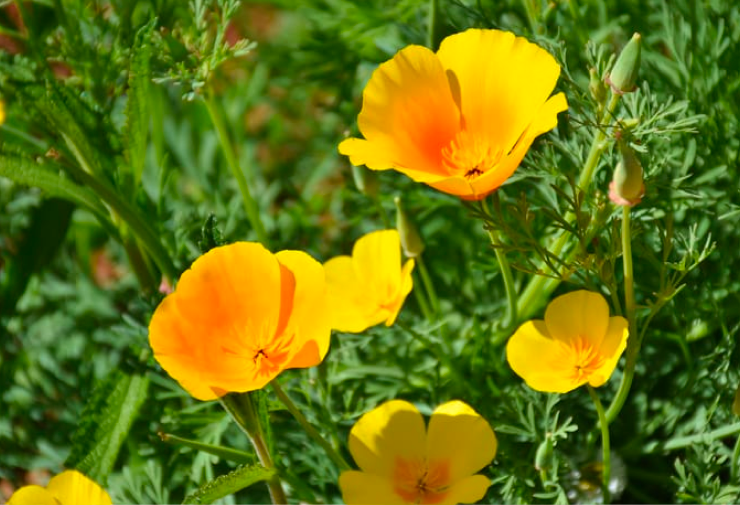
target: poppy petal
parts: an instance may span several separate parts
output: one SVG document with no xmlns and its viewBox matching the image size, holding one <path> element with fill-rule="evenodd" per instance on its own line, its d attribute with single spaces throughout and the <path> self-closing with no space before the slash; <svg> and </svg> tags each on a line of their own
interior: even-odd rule
<svg viewBox="0 0 740 505">
<path fill-rule="evenodd" d="M 345 471 L 340 475 L 339 484 L 342 494 L 343 501 L 348 505 L 404 504 L 405 502 L 399 495 L 394 492 L 392 481 L 390 479 L 373 474 L 356 471 Z"/>
<path fill-rule="evenodd" d="M 600 294 L 584 290 L 579 290 L 562 295 L 552 300 L 546 309 L 544 320 L 548 330 L 553 339 L 566 343 L 577 340 L 586 340 L 595 350 L 600 347 L 606 333 L 609 322 L 609 308 L 607 302 Z"/>
<path fill-rule="evenodd" d="M 483 134 L 505 153 L 510 152 L 517 141 L 532 122 L 553 90 L 560 73 L 560 67 L 556 61 L 547 51 L 521 37 L 516 37 L 513 33 L 497 30 L 470 29 L 444 39 L 437 54 L 445 69 L 453 74 L 459 86 L 462 112 L 466 130 Z"/>
<path fill-rule="evenodd" d="M 60 505 L 53 494 L 43 487 L 36 485 L 30 485 L 22 487 L 13 493 L 6 505 Z"/>
<path fill-rule="evenodd" d="M 568 347 L 552 339 L 547 327 L 543 321 L 536 320 L 527 322 L 520 326 L 509 340 L 506 347 L 506 358 L 513 371 L 523 379 L 531 388 L 539 391 L 563 393 L 570 391 L 585 383 L 586 379 L 579 382 L 574 379 L 573 373 L 572 358 L 568 352 Z"/>
<path fill-rule="evenodd" d="M 468 504 L 475 503 L 484 498 L 491 483 L 491 479 L 481 474 L 467 477 L 455 483 L 448 490 L 443 504 L 455 505 L 453 504 Z"/>
<path fill-rule="evenodd" d="M 472 475 L 491 462 L 497 451 L 497 441 L 494 433 L 489 423 L 468 405 L 460 401 L 452 401 L 439 406 L 434 412 L 429 423 L 427 441 L 427 448 L 430 464 L 436 461 L 446 461 L 449 465 L 449 483 L 455 483 Z"/>
<path fill-rule="evenodd" d="M 611 376 L 617 365 L 622 354 L 626 347 L 629 333 L 628 323 L 625 318 L 618 316 L 614 316 L 609 319 L 609 325 L 604 338 L 598 351 L 600 355 L 604 357 L 604 361 L 601 367 L 591 375 L 588 383 L 594 387 L 598 387 L 604 384 Z"/>
<path fill-rule="evenodd" d="M 330 311 L 331 328 L 344 332 L 358 333 L 379 322 L 371 319 L 373 308 L 368 308 L 368 301 L 355 271 L 353 260 L 350 256 L 339 256 L 329 260 L 324 264 L 327 286 L 327 300 Z"/>
<path fill-rule="evenodd" d="M 326 286 L 324 269 L 321 264 L 304 252 L 296 251 L 282 251 L 275 254 L 279 263 L 291 271 L 295 279 L 295 289 L 292 302 L 293 309 L 288 323 L 286 331 L 296 333 L 296 340 L 294 344 L 295 353 L 284 368 L 304 368 L 317 365 L 322 361 L 328 350 L 330 341 L 331 331 L 326 299 Z"/>
<path fill-rule="evenodd" d="M 61 473 L 52 478 L 49 482 L 46 489 L 63 505 L 111 505 L 111 499 L 107 492 L 105 491 L 93 481 L 78 471 L 69 470 Z"/>
<path fill-rule="evenodd" d="M 392 477 L 398 458 L 407 461 L 423 461 L 426 455 L 426 431 L 423 418 L 414 405 L 402 400 L 391 400 L 363 415 L 351 429 L 349 440 L 349 449 L 357 465 L 365 472 L 388 478 Z"/>
<path fill-rule="evenodd" d="M 364 91 L 362 109 L 358 117 L 358 126 L 367 142 L 345 141 L 339 147 L 340 153 L 350 156 L 351 163 L 355 165 L 366 165 L 371 169 L 410 168 L 423 172 L 438 173 L 441 168 L 441 150 L 459 130 L 459 111 L 453 99 L 447 77 L 437 56 L 429 49 L 419 46 L 409 46 L 396 54 L 391 60 L 380 65 L 373 74 Z"/>
</svg>

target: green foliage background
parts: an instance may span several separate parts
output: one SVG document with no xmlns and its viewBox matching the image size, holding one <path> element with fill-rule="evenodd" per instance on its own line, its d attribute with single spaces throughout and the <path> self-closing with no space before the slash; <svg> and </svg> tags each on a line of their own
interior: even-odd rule
<svg viewBox="0 0 740 505">
<path fill-rule="evenodd" d="M 160 369 L 149 353 L 146 325 L 161 296 L 157 291 L 161 272 L 185 270 L 209 240 L 212 215 L 225 242 L 256 239 L 203 99 L 211 96 L 218 103 L 274 250 L 301 248 L 320 260 L 349 252 L 356 237 L 393 224 L 393 197 L 401 194 L 426 243 L 425 259 L 441 301 L 440 321 L 428 323 L 411 295 L 396 326 L 373 328 L 362 335 L 334 335 L 328 359 L 318 368 L 284 373 L 280 381 L 318 430 L 346 454 L 347 433 L 358 417 L 387 399 L 406 398 L 427 414 L 443 400 L 464 399 L 492 423 L 499 439 L 499 453 L 487 473 L 494 481 L 485 501 L 513 503 L 598 500 L 598 478 L 590 474 L 599 453 L 593 408 L 582 389 L 559 397 L 531 392 L 506 364 L 503 347 L 512 329 L 506 323 L 506 298 L 498 264 L 476 209 L 391 172 L 379 173 L 377 199 L 356 190 L 348 161 L 337 154 L 337 142 L 355 130 L 362 90 L 373 69 L 406 45 L 427 43 L 429 2 L 420 0 L 220 2 L 39 0 L 3 3 L 0 13 L 0 94 L 9 115 L 0 132 L 0 477 L 22 486 L 25 470 L 76 467 L 96 476 L 117 502 L 178 503 L 204 483 L 237 467 L 237 463 L 158 438 L 158 431 L 251 452 L 247 441 L 217 404 L 194 401 Z M 624 464 L 624 502 L 732 503 L 740 500 L 735 440 L 740 430 L 731 408 L 738 384 L 739 217 L 740 7 L 723 0 L 522 1 L 440 0 L 440 36 L 479 26 L 511 30 L 549 49 L 563 66 L 559 89 L 567 93 L 570 108 L 556 130 L 539 139 L 517 172 L 499 192 L 489 225 L 501 230 L 520 291 L 538 263 L 532 241 L 544 246 L 576 199 L 585 202 L 574 233 L 581 237 L 592 221 L 602 219 L 596 240 L 581 244 L 558 294 L 583 286 L 618 296 L 620 283 L 619 214 L 604 197 L 618 153 L 610 146 L 600 162 L 592 192 L 582 195 L 573 189 L 596 128 L 595 103 L 588 91 L 589 67 L 604 75 L 610 58 L 637 31 L 644 41 L 639 91 L 625 97 L 616 116 L 640 120 L 634 132 L 646 172 L 647 195 L 633 216 L 636 290 L 642 326 L 651 307 L 666 304 L 652 319 L 639 360 L 632 393 L 612 429 L 613 448 Z M 261 401 L 271 421 L 276 460 L 293 502 L 340 502 L 336 468 L 269 393 Z M 147 250 L 111 208 L 132 211 L 150 227 L 172 265 Z M 268 501 L 266 487 L 258 484 L 220 500 L 224 503 Z M 555 443 L 544 473 L 535 469 L 535 452 L 548 437 Z M 620 371 L 599 392 L 605 402 L 615 394 Z M 112 190 L 119 200 L 100 199 L 100 187 Z M 257 43 L 231 45 L 240 37 Z"/>
</svg>

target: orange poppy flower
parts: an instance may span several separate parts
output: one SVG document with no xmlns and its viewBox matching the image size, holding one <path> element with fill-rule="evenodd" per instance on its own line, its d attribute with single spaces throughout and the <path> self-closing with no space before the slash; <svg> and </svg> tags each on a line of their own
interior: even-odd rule
<svg viewBox="0 0 740 505">
<path fill-rule="evenodd" d="M 401 50 L 389 61 L 384 63 L 374 72 L 363 93 L 363 106 L 358 118 L 358 126 L 365 139 L 346 139 L 339 146 L 339 153 L 349 156 L 352 165 L 364 165 L 373 170 L 396 169 L 414 180 L 467 200 L 481 199 L 499 187 L 513 174 L 536 137 L 557 126 L 557 114 L 567 109 L 567 101 L 562 92 L 550 97 L 560 73 L 560 66 L 550 54 L 538 46 L 509 32 L 494 30 L 471 29 L 445 38 L 436 54 L 427 48 L 413 45 Z"/>
<path fill-rule="evenodd" d="M 306 253 L 295 251 L 281 251 L 274 255 L 258 243 L 241 242 L 213 249 L 196 260 L 190 269 L 183 274 L 174 292 L 166 297 L 155 311 L 149 326 L 149 338 L 155 357 L 162 367 L 192 395 L 201 400 L 211 400 L 230 392 L 244 392 L 260 389 L 285 369 L 310 367 L 320 363 L 329 349 L 330 330 L 326 299 L 326 287 L 323 267 Z"/>
</svg>

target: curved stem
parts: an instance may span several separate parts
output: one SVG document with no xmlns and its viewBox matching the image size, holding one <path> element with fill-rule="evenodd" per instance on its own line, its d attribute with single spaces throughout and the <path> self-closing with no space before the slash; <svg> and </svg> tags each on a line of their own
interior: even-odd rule
<svg viewBox="0 0 740 505">
<path fill-rule="evenodd" d="M 593 387 L 587 383 L 587 388 L 595 406 L 601 427 L 602 449 L 602 481 L 603 503 L 608 504 L 610 500 L 609 484 L 610 480 L 610 445 L 609 428 L 603 407 Z"/>
<path fill-rule="evenodd" d="M 250 393 L 230 393 L 218 399 L 220 403 L 250 440 L 262 465 L 270 470 L 275 468 L 267 446 L 262 428 Z M 273 504 L 287 504 L 287 499 L 277 472 L 267 483 Z"/>
<path fill-rule="evenodd" d="M 436 315 L 440 312 L 439 301 L 434 286 L 421 254 L 415 258 L 416 264 L 418 264 L 421 277 L 428 298 L 431 306 L 431 312 Z"/>
<path fill-rule="evenodd" d="M 287 409 L 304 429 L 309 436 L 321 446 L 332 461 L 338 466 L 341 471 L 348 470 L 351 468 L 344 459 L 331 445 L 308 421 L 284 391 L 276 380 L 272 380 L 271 385 L 277 396 Z"/>
<path fill-rule="evenodd" d="M 510 266 L 503 251 L 499 247 L 501 243 L 497 234 L 494 230 L 488 229 L 487 231 L 493 247 L 503 277 L 508 303 L 508 309 L 507 327 L 512 327 L 516 324 L 518 319 L 517 300 L 517 294 Z"/>
<path fill-rule="evenodd" d="M 624 205 L 622 224 L 622 243 L 625 301 L 625 310 L 629 327 L 629 334 L 627 347 L 625 368 L 619 388 L 606 413 L 607 422 L 612 422 L 620 412 L 625 402 L 631 387 L 638 355 L 641 344 L 641 340 L 637 330 L 636 321 L 636 307 L 634 295 L 634 288 L 633 267 L 631 245 L 631 220 L 630 207 Z"/>
<path fill-rule="evenodd" d="M 539 275 L 532 278 L 527 285 L 519 298 L 518 311 L 522 317 L 530 317 L 539 306 L 539 301 L 547 298 L 561 281 L 557 278 Z M 596 167 L 606 147 L 605 140 L 607 135 L 603 129 L 598 129 L 593 140 L 586 160 L 578 181 L 578 189 L 585 192 L 591 184 Z M 570 236 L 566 231 L 562 231 L 549 250 L 555 256 L 561 256 Z M 609 126 L 611 118 L 620 98 L 618 94 L 612 94 L 607 110 L 608 123 L 604 128 Z M 577 215 L 569 211 L 564 218 L 571 223 L 575 221 Z"/>
<path fill-rule="evenodd" d="M 224 121 L 222 113 L 217 103 L 210 92 L 205 95 L 205 104 L 212 121 L 214 125 L 226 159 L 233 176 L 237 181 L 247 216 L 259 242 L 269 248 L 266 231 L 259 216 L 259 210 L 256 202 L 252 196 L 245 176 L 238 162 L 234 148 L 229 138 Z"/>
</svg>

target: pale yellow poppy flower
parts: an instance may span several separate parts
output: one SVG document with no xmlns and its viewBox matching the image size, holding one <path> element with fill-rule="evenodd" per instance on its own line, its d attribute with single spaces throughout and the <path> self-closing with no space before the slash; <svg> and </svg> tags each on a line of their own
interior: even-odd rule
<svg viewBox="0 0 740 505">
<path fill-rule="evenodd" d="M 352 165 L 364 165 L 373 170 L 396 169 L 414 180 L 467 200 L 481 199 L 502 185 L 516 170 L 536 137 L 557 126 L 557 114 L 567 109 L 567 100 L 561 92 L 550 97 L 560 74 L 560 66 L 547 51 L 521 37 L 501 30 L 470 29 L 443 39 L 437 54 L 425 47 L 414 45 L 404 48 L 374 72 L 363 93 L 363 106 L 358 118 L 358 127 L 365 139 L 348 138 L 339 145 L 339 153 L 349 156 Z"/>
<path fill-rule="evenodd" d="M 357 240 L 353 248 L 352 256 L 338 256 L 327 261 L 324 265 L 326 275 L 328 304 L 331 312 L 332 328 L 343 332 L 358 333 L 370 327 L 384 322 L 388 326 L 393 324 L 407 296 L 413 287 L 412 272 L 415 263 L 412 258 L 402 265 L 400 236 L 396 230 L 380 230 L 365 235 Z"/>
<path fill-rule="evenodd" d="M 525 380 L 532 389 L 545 392 L 565 393 L 587 383 L 594 387 L 601 386 L 610 378 L 626 346 L 628 335 L 628 321 L 620 316 L 610 317 L 608 304 L 601 294 L 582 290 L 556 297 L 547 307 L 544 320 L 529 321 L 518 328 L 507 344 L 506 351 L 507 359 L 514 372 Z"/>
<path fill-rule="evenodd" d="M 414 405 L 402 400 L 392 400 L 363 415 L 351 430 L 349 442 L 350 452 L 361 471 L 345 471 L 340 476 L 339 483 L 345 503 L 349 505 L 376 504 L 439 504 L 474 503 L 483 498 L 492 481 L 487 477 L 476 473 L 490 463 L 495 455 L 497 447 L 496 437 L 488 422 L 469 406 L 461 401 L 452 401 L 439 406 L 432 415 L 427 429 L 421 415 Z"/>
<path fill-rule="evenodd" d="M 111 505 L 111 500 L 107 492 L 86 476 L 75 470 L 69 470 L 61 473 L 51 479 L 46 487 L 36 485 L 24 486 L 17 490 L 10 498 L 6 505 Z"/>
</svg>

